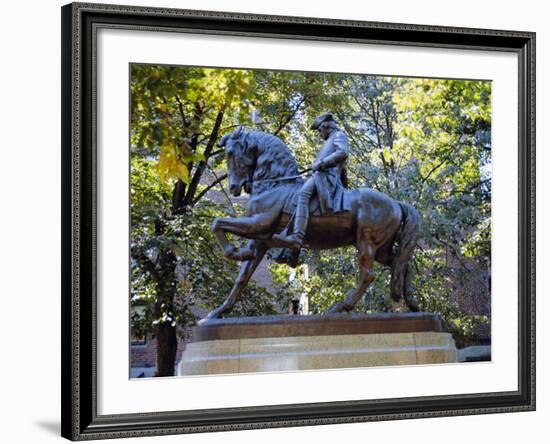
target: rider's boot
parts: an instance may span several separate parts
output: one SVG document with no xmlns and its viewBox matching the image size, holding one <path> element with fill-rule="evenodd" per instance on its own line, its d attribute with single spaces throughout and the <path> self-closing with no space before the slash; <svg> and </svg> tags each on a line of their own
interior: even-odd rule
<svg viewBox="0 0 550 444">
<path fill-rule="evenodd" d="M 300 202 L 297 206 L 293 231 L 290 235 L 285 231 L 281 233 L 273 235 L 273 238 L 295 249 L 300 249 L 303 243 L 307 227 L 309 211 L 308 204 Z"/>
</svg>

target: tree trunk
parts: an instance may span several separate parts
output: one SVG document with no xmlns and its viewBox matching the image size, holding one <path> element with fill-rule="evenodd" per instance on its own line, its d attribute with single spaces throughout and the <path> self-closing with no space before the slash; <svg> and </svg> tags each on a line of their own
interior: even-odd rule
<svg viewBox="0 0 550 444">
<path fill-rule="evenodd" d="M 162 322 L 157 325 L 156 330 L 157 352 L 157 371 L 155 376 L 159 377 L 168 376 L 174 376 L 175 364 L 175 360 L 177 349 L 177 341 L 176 328 L 172 326 L 171 322 Z"/>
<path fill-rule="evenodd" d="M 159 252 L 158 267 L 155 271 L 155 276 L 157 291 L 157 296 L 154 308 L 154 317 L 159 321 L 155 328 L 157 347 L 157 369 L 156 376 L 174 376 L 175 364 L 177 348 L 177 337 L 176 328 L 174 320 L 174 290 L 177 279 L 175 274 L 175 270 L 177 263 L 176 257 L 172 251 L 161 248 Z M 155 222 L 155 234 L 160 237 L 164 232 L 164 221 L 162 217 L 158 217 Z M 166 315 L 168 319 L 162 320 Z"/>
<path fill-rule="evenodd" d="M 172 195 L 172 209 L 174 213 L 180 213 L 184 206 L 184 201 L 186 190 L 186 185 L 183 181 L 179 180 L 175 183 Z"/>
<path fill-rule="evenodd" d="M 157 271 L 157 298 L 154 309 L 155 319 L 160 319 L 165 312 L 173 312 L 174 298 L 174 287 L 169 284 L 176 283 L 175 269 L 177 264 L 176 256 L 171 252 L 162 251 L 160 257 L 159 271 Z M 159 322 L 156 326 L 157 358 L 157 371 L 156 376 L 174 376 L 177 348 L 177 336 L 176 327 L 172 326 L 173 320 Z M 175 185 L 172 194 L 172 210 L 174 214 L 184 212 L 187 205 L 192 205 L 197 188 L 206 166 L 206 161 L 199 162 L 189 186 L 179 180 Z M 223 118 L 224 112 L 223 107 L 218 114 L 204 154 L 206 160 L 210 156 L 215 145 Z M 162 235 L 164 231 L 164 220 L 159 216 L 155 223 L 155 231 L 158 236 Z M 193 138 L 192 145 L 196 148 L 198 133 Z M 198 109 L 196 118 L 200 121 L 202 110 Z"/>
</svg>

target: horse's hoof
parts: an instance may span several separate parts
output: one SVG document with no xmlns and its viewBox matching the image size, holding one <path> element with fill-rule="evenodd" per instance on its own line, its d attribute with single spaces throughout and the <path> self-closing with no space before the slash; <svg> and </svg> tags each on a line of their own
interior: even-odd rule
<svg viewBox="0 0 550 444">
<path fill-rule="evenodd" d="M 226 247 L 224 250 L 224 254 L 225 258 L 230 259 L 235 259 L 236 254 L 236 250 L 235 247 Z"/>
<path fill-rule="evenodd" d="M 337 313 L 348 312 L 354 309 L 344 302 L 340 302 L 332 305 L 325 313 L 326 314 L 333 314 Z"/>
<path fill-rule="evenodd" d="M 208 320 L 217 319 L 221 318 L 224 312 L 223 308 L 218 308 L 208 313 L 206 317 L 200 320 L 198 324 L 199 326 L 207 322 Z"/>
<path fill-rule="evenodd" d="M 238 260 L 243 261 L 247 261 L 255 259 L 255 252 L 250 249 L 244 249 L 235 255 L 238 256 Z"/>
<path fill-rule="evenodd" d="M 407 306 L 411 312 L 416 312 L 420 311 L 420 308 L 416 297 L 414 296 L 407 296 L 409 297 L 405 297 L 405 302 Z"/>
</svg>

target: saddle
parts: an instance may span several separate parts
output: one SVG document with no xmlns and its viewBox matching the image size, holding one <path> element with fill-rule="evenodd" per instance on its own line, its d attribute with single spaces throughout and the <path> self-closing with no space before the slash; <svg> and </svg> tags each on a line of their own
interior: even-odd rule
<svg viewBox="0 0 550 444">
<path fill-rule="evenodd" d="M 323 214 L 317 193 L 313 195 L 309 202 L 309 217 L 315 216 L 317 217 L 328 216 L 340 216 L 346 218 L 346 214 L 351 208 L 351 202 L 353 191 L 345 189 L 342 195 L 342 206 L 345 210 L 337 213 Z M 292 229 L 293 220 L 296 210 L 300 188 L 295 188 L 288 196 L 285 202 L 282 210 L 284 214 L 288 215 L 287 218 L 283 218 L 283 222 L 286 226 L 283 230 Z M 289 265 L 290 267 L 294 268 L 300 264 L 301 250 L 295 248 L 287 247 L 281 249 L 278 255 L 274 258 L 275 262 Z"/>
<path fill-rule="evenodd" d="M 289 194 L 284 204 L 282 211 L 287 214 L 291 215 L 295 213 L 297 205 L 298 200 L 299 188 L 294 188 Z M 320 216 L 329 215 L 322 212 L 321 207 L 317 193 L 315 193 L 312 197 L 309 202 L 309 216 Z M 342 194 L 343 201 L 341 206 L 343 210 L 342 212 L 348 212 L 351 208 L 352 190 L 345 189 Z"/>
</svg>

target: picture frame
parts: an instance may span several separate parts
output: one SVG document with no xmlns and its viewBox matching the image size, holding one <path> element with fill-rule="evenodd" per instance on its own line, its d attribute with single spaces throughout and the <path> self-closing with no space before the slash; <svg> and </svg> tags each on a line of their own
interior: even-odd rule
<svg viewBox="0 0 550 444">
<path fill-rule="evenodd" d="M 526 411 L 535 410 L 535 33 L 526 32 L 294 17 L 78 3 L 72 3 L 62 8 L 62 304 L 62 437 L 73 440 L 115 438 L 185 433 L 310 425 Z M 393 46 L 401 47 L 512 53 L 517 58 L 518 142 L 518 233 L 511 239 L 518 244 L 517 297 L 517 390 L 444 395 L 400 396 L 378 399 L 293 403 L 269 405 L 158 411 L 153 409 L 137 413 L 100 414 L 98 408 L 101 402 L 101 385 L 98 379 L 98 324 L 103 322 L 96 295 L 102 284 L 98 278 L 98 252 L 103 246 L 97 243 L 98 217 L 106 217 L 98 206 L 97 186 L 102 177 L 97 156 L 98 83 L 97 78 L 97 34 L 99 29 L 120 29 L 130 32 L 164 32 L 284 40 L 310 40 L 322 45 L 330 43 Z"/>
</svg>

